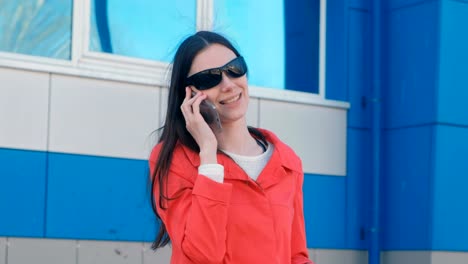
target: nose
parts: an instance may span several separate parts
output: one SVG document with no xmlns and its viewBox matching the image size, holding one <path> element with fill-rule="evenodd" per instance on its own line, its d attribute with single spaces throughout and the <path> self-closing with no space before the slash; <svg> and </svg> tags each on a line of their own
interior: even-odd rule
<svg viewBox="0 0 468 264">
<path fill-rule="evenodd" d="M 235 84 L 229 76 L 224 72 L 222 72 L 222 80 L 219 85 L 222 91 L 228 91 L 234 88 Z"/>
</svg>

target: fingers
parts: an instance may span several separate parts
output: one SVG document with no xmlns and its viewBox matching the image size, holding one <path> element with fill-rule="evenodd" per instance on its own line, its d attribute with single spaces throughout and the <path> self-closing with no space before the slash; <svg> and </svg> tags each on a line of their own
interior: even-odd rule
<svg viewBox="0 0 468 264">
<path fill-rule="evenodd" d="M 201 116 L 200 111 L 200 104 L 205 98 L 206 100 L 206 95 L 200 92 L 197 92 L 193 97 L 192 94 L 192 90 L 188 87 L 186 87 L 186 95 L 182 103 L 180 108 L 184 117 L 187 122 L 191 120 L 194 116 Z"/>
<path fill-rule="evenodd" d="M 206 99 L 206 95 L 201 93 L 197 93 L 195 97 L 191 98 L 194 99 L 192 106 L 192 110 L 195 115 L 199 114 L 200 116 L 200 105 L 202 101 Z"/>
<path fill-rule="evenodd" d="M 200 103 L 208 97 L 204 94 L 198 91 L 195 95 L 192 96 L 192 90 L 187 86 L 185 97 L 180 107 L 185 121 L 187 131 L 190 133 L 200 148 L 210 149 L 214 148 L 216 151 L 217 142 L 216 138 L 212 130 L 203 117 L 200 112 Z"/>
<path fill-rule="evenodd" d="M 189 101 L 191 97 L 191 93 L 190 88 L 186 87 L 186 95 L 180 107 L 180 108 L 185 120 L 187 120 L 188 116 L 187 116 L 191 111 L 189 104 L 188 106 L 188 101 Z"/>
</svg>

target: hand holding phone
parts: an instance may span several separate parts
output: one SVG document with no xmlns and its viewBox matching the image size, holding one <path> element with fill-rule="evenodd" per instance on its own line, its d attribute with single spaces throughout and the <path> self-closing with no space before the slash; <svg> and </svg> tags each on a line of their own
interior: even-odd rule
<svg viewBox="0 0 468 264">
<path fill-rule="evenodd" d="M 222 128 L 220 120 L 219 115 L 214 104 L 207 99 L 206 99 L 201 102 L 199 107 L 200 109 L 200 113 L 206 122 L 214 129 L 216 129 L 216 132 L 219 132 Z M 193 97 L 196 93 L 192 91 L 192 95 Z"/>
</svg>

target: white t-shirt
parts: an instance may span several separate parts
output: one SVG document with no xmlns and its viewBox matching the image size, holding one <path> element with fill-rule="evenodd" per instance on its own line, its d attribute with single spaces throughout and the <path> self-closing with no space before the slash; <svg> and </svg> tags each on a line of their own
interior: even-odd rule
<svg viewBox="0 0 468 264">
<path fill-rule="evenodd" d="M 266 165 L 270 159 L 273 152 L 273 144 L 269 144 L 265 152 L 259 155 L 255 156 L 245 156 L 232 153 L 222 150 L 225 154 L 232 158 L 246 173 L 249 177 L 256 181 L 259 175 Z M 205 175 L 207 177 L 219 183 L 223 183 L 224 179 L 224 167 L 219 164 L 204 164 L 199 166 L 198 170 L 199 174 Z"/>
</svg>

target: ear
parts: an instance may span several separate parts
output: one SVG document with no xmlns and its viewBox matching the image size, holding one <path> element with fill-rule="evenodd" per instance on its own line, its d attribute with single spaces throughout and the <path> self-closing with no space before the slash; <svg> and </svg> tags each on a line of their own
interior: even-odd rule
<svg viewBox="0 0 468 264">
<path fill-rule="evenodd" d="M 192 95 L 195 95 L 193 94 L 201 91 L 199 90 L 195 87 L 196 86 L 191 85 L 187 86 L 192 90 Z"/>
</svg>

